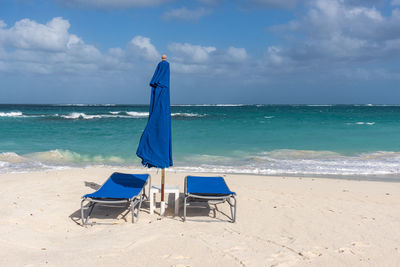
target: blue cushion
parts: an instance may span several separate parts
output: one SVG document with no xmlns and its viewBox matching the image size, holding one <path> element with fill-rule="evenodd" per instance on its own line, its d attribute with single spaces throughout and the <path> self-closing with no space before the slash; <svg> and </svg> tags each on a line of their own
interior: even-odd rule
<svg viewBox="0 0 400 267">
<path fill-rule="evenodd" d="M 116 172 L 112 174 L 104 184 L 96 192 L 89 194 L 87 194 L 83 197 L 98 198 L 104 198 L 127 199 L 131 199 L 139 194 L 145 185 L 148 178 L 150 174 L 125 174 Z"/>
<path fill-rule="evenodd" d="M 187 193 L 195 194 L 214 195 L 226 195 L 235 194 L 235 192 L 230 191 L 223 178 L 224 177 L 209 177 L 191 176 L 187 176 Z"/>
</svg>

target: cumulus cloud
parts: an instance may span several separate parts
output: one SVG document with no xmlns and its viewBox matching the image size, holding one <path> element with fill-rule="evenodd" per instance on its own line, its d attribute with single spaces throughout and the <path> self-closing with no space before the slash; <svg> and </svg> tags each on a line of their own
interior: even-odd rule
<svg viewBox="0 0 400 267">
<path fill-rule="evenodd" d="M 157 6 L 170 1 L 166 0 L 55 0 L 64 5 L 72 7 L 89 8 L 125 8 L 140 7 Z"/>
<path fill-rule="evenodd" d="M 102 52 L 93 45 L 85 43 L 83 39 L 69 32 L 70 24 L 68 20 L 58 17 L 42 24 L 29 19 L 22 19 L 9 27 L 4 23 L 0 23 L 0 70 L 15 73 L 33 73 L 47 75 L 53 74 L 62 75 L 96 75 L 100 77 L 107 73 L 119 72 L 123 73 L 132 72 L 140 76 L 147 72 L 151 73 L 155 63 L 159 60 L 161 54 L 149 37 L 141 36 L 134 36 L 124 49 L 119 47 L 111 48 L 107 52 Z M 213 75 L 217 73 L 232 73 L 231 65 L 246 62 L 249 58 L 246 49 L 230 46 L 225 49 L 218 49 L 213 46 L 205 46 L 187 43 L 170 43 L 167 47 L 167 55 L 173 63 L 174 73 L 208 74 Z M 240 67 L 235 67 L 235 71 L 239 72 Z"/>
<path fill-rule="evenodd" d="M 115 61 L 118 58 L 123 59 L 122 52 L 117 49 L 111 49 L 103 55 L 95 46 L 87 44 L 79 37 L 69 32 L 70 25 L 67 19 L 57 17 L 44 24 L 41 24 L 29 19 L 22 19 L 9 28 L 3 24 L 0 28 L 0 47 L 6 48 L 7 52 L 0 53 L 0 59 L 3 63 L 2 70 L 21 72 L 46 74 L 55 73 L 85 73 L 92 71 L 101 71 L 105 69 L 122 69 L 127 67 L 128 63 L 122 60 Z"/>
<path fill-rule="evenodd" d="M 163 18 L 166 20 L 170 20 L 174 19 L 179 20 L 194 21 L 198 20 L 202 17 L 210 14 L 211 10 L 205 8 L 189 9 L 185 7 L 182 7 L 177 9 L 173 9 L 164 13 Z"/>
<path fill-rule="evenodd" d="M 392 0 L 391 4 L 394 6 L 400 5 L 400 0 Z"/>
<path fill-rule="evenodd" d="M 188 43 L 173 43 L 168 46 L 168 50 L 172 52 L 173 56 L 179 61 L 183 61 L 197 63 L 203 63 L 208 61 L 210 57 L 211 54 L 216 51 L 216 47 L 208 46 L 192 45 Z"/>
<path fill-rule="evenodd" d="M 236 48 L 231 46 L 231 47 L 228 48 L 227 53 L 227 57 L 233 61 L 242 62 L 248 58 L 248 55 L 246 49 L 242 48 Z"/>
<path fill-rule="evenodd" d="M 271 27 L 268 29 L 290 40 L 285 47 L 271 48 L 267 53 L 271 59 L 271 61 L 276 63 L 278 58 L 290 60 L 294 62 L 307 64 L 311 66 L 312 62 L 317 63 L 333 64 L 342 62 L 358 62 L 387 59 L 400 55 L 400 48 L 393 45 L 400 40 L 400 11 L 395 9 L 389 17 L 385 17 L 380 11 L 373 7 L 353 6 L 346 5 L 344 1 L 338 0 L 317 0 L 312 2 L 311 7 L 305 15 L 298 19 L 283 25 Z"/>
<path fill-rule="evenodd" d="M 128 45 L 127 50 L 133 54 L 133 56 L 141 57 L 147 60 L 153 61 L 159 58 L 160 57 L 160 53 L 158 52 L 156 48 L 151 42 L 150 38 L 141 36 L 135 36 L 130 42 Z"/>
<path fill-rule="evenodd" d="M 58 16 L 45 24 L 40 24 L 34 21 L 27 19 L 23 19 L 14 23 L 16 24 L 7 30 L 4 24 L 0 29 L 0 42 L 4 45 L 22 49 L 34 49 L 58 51 L 62 51 L 69 45 L 75 45 L 82 42 L 77 36 L 68 34 L 68 30 L 70 26 L 69 22 L 59 17 Z"/>
<path fill-rule="evenodd" d="M 243 74 L 242 70 L 244 68 L 248 69 L 246 62 L 250 59 L 245 48 L 238 48 L 230 46 L 226 49 L 218 49 L 213 46 L 204 46 L 185 43 L 171 43 L 168 47 L 171 59 L 174 63 L 174 71 L 177 73 L 184 73 L 208 75 L 208 77 L 213 77 L 216 75 L 227 75 L 227 77 L 231 75 L 238 77 L 238 75 Z M 232 66 L 233 63 L 235 67 Z"/>
</svg>

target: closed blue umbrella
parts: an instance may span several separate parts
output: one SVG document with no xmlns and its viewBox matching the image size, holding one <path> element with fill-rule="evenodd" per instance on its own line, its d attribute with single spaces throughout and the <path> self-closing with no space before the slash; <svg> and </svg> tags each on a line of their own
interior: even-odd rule
<svg viewBox="0 0 400 267">
<path fill-rule="evenodd" d="M 163 216 L 164 198 L 164 191 L 165 175 L 164 168 L 167 168 L 173 165 L 171 139 L 171 123 L 170 100 L 170 73 L 169 64 L 166 60 L 166 56 L 162 55 L 162 60 L 158 65 L 152 78 L 150 83 L 151 89 L 151 97 L 148 122 L 144 131 L 142 134 L 136 154 L 142 159 L 142 164 L 149 168 L 154 167 L 162 169 L 161 193 L 162 211 Z"/>
</svg>

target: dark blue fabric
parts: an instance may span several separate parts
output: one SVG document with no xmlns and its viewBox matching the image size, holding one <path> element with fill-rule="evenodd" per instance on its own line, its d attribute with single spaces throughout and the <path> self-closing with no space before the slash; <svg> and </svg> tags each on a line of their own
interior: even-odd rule
<svg viewBox="0 0 400 267">
<path fill-rule="evenodd" d="M 142 159 L 142 165 L 149 167 L 166 168 L 173 165 L 171 139 L 171 123 L 170 100 L 170 74 L 169 63 L 166 61 L 161 61 L 158 65 L 150 83 L 151 89 L 151 97 L 148 122 L 144 131 L 142 134 L 136 154 Z"/>
<path fill-rule="evenodd" d="M 149 176 L 148 174 L 125 174 L 116 172 L 112 174 L 104 184 L 96 192 L 89 194 L 87 194 L 83 197 L 98 198 L 104 198 L 127 199 L 131 199 L 139 194 L 145 185 L 147 180 Z"/>
<path fill-rule="evenodd" d="M 235 192 L 230 191 L 230 190 L 226 184 L 224 179 L 221 177 L 207 177 L 191 176 L 187 176 L 186 180 L 187 184 L 187 193 L 195 194 L 214 195 L 222 195 L 235 194 Z"/>
</svg>

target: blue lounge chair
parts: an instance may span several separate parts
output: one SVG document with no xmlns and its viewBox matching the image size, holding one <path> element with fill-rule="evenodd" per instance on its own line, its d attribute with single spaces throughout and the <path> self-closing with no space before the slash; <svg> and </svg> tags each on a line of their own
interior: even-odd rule
<svg viewBox="0 0 400 267">
<path fill-rule="evenodd" d="M 237 202 L 235 197 L 236 193 L 231 191 L 226 184 L 223 177 L 208 177 L 190 176 L 186 176 L 185 179 L 184 214 L 184 221 L 186 221 L 186 209 L 190 204 L 195 203 L 207 202 L 212 201 L 214 205 L 226 202 L 230 205 L 231 215 L 231 222 L 235 222 L 236 218 L 236 202 Z"/>
<path fill-rule="evenodd" d="M 84 195 L 81 204 L 81 214 L 82 224 L 86 225 L 95 206 L 95 205 L 99 205 L 111 207 L 121 207 L 121 204 L 126 204 L 126 206 L 130 208 L 132 215 L 132 223 L 134 223 L 134 208 L 138 205 L 136 217 L 138 218 L 142 202 L 147 197 L 145 193 L 145 186 L 150 182 L 149 190 L 151 186 L 151 178 L 149 174 L 127 174 L 114 172 L 107 180 L 96 192 Z M 84 210 L 90 209 L 86 217 L 84 215 Z M 90 203 L 84 207 L 86 201 Z"/>
</svg>

